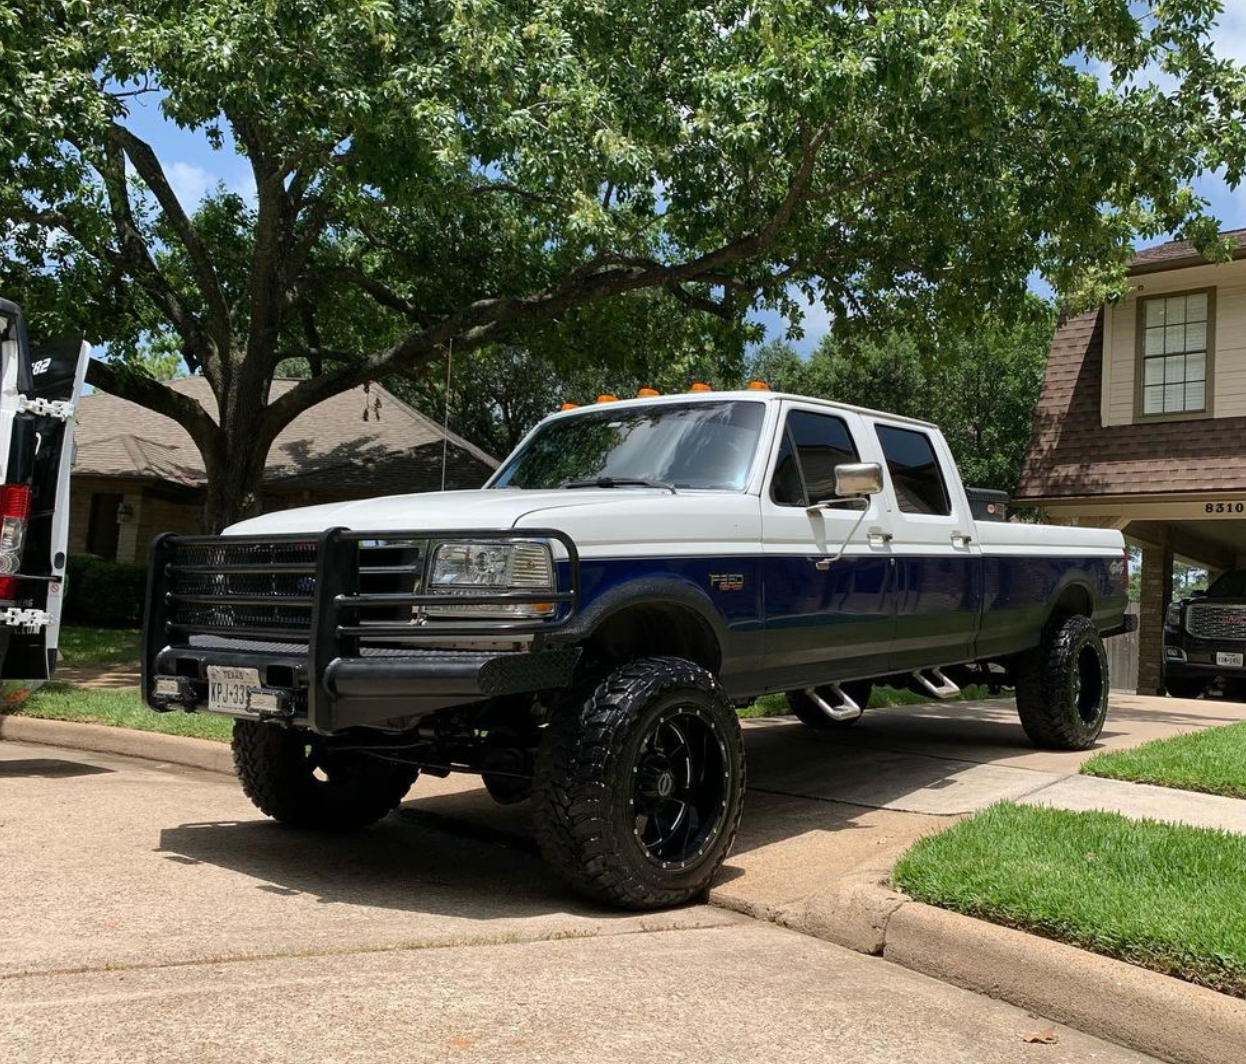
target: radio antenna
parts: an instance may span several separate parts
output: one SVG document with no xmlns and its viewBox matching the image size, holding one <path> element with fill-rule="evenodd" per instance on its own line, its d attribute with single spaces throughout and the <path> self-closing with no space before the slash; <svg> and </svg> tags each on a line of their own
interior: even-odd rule
<svg viewBox="0 0 1246 1064">
<path fill-rule="evenodd" d="M 448 441 L 450 406 L 450 397 L 453 349 L 453 337 L 450 338 L 447 350 L 445 388 L 443 415 L 443 437 L 441 483 L 441 491 L 445 492 L 446 484 L 448 454 Z"/>
</svg>

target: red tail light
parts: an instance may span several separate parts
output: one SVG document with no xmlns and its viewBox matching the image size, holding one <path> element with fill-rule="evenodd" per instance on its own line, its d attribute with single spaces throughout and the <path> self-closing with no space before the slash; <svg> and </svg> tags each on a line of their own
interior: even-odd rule
<svg viewBox="0 0 1246 1064">
<path fill-rule="evenodd" d="M 31 509 L 31 488 L 19 485 L 7 485 L 0 489 L 0 600 L 15 601 L 18 595 L 18 579 L 16 575 L 20 569 L 28 521 Z"/>
</svg>

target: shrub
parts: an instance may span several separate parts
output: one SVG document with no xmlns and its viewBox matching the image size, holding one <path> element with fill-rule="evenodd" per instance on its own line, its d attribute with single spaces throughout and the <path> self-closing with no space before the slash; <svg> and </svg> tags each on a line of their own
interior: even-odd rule
<svg viewBox="0 0 1246 1064">
<path fill-rule="evenodd" d="M 141 564 L 114 562 L 87 555 L 71 555 L 67 561 L 64 623 L 103 626 L 131 627 L 141 622 L 146 589 L 147 567 Z"/>
</svg>

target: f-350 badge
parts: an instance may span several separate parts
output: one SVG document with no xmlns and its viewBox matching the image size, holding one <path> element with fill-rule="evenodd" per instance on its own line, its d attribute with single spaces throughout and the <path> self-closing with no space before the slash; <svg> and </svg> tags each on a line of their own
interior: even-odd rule
<svg viewBox="0 0 1246 1064">
<path fill-rule="evenodd" d="M 742 591 L 744 584 L 744 574 L 709 574 L 709 582 L 711 587 L 721 592 L 727 592 Z"/>
</svg>

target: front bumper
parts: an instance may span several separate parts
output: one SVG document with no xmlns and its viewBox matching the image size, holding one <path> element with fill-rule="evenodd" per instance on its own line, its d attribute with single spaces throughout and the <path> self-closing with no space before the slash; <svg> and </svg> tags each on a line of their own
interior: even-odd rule
<svg viewBox="0 0 1246 1064">
<path fill-rule="evenodd" d="M 548 637 L 573 617 L 578 597 L 578 555 L 570 538 L 555 530 L 469 530 L 374 533 L 336 529 L 312 536 L 242 537 L 157 537 L 152 548 L 144 629 L 143 688 L 148 705 L 158 711 L 224 712 L 250 719 L 275 719 L 303 725 L 326 735 L 356 726 L 401 727 L 438 710 L 495 698 L 564 687 L 571 684 L 580 654 L 578 647 L 550 647 Z M 413 540 L 428 544 L 444 538 L 504 539 L 516 536 L 546 538 L 561 545 L 557 588 L 547 592 L 484 591 L 456 596 L 455 605 L 478 606 L 550 602 L 556 610 L 542 619 L 429 622 L 422 609 L 447 603 L 445 596 L 419 592 L 424 555 L 411 559 Z M 257 670 L 259 687 L 249 687 L 241 706 L 212 710 L 209 705 L 209 668 L 215 665 Z M 401 560 L 383 556 L 392 542 L 405 552 Z M 452 638 L 457 650 L 439 647 Z"/>
<path fill-rule="evenodd" d="M 148 690 L 148 704 L 158 711 L 178 710 L 208 712 L 208 667 L 213 664 L 257 669 L 265 705 L 230 714 L 247 719 L 285 721 L 328 733 L 352 727 L 413 720 L 441 709 L 499 697 L 567 687 L 572 681 L 581 650 L 573 647 L 533 651 L 484 652 L 453 650 L 410 650 L 334 659 L 318 682 L 327 697 L 321 699 L 323 717 L 314 718 L 307 657 L 230 647 L 192 647 L 167 647 L 157 655 Z M 157 688 L 176 686 L 176 695 L 157 695 Z"/>
</svg>

